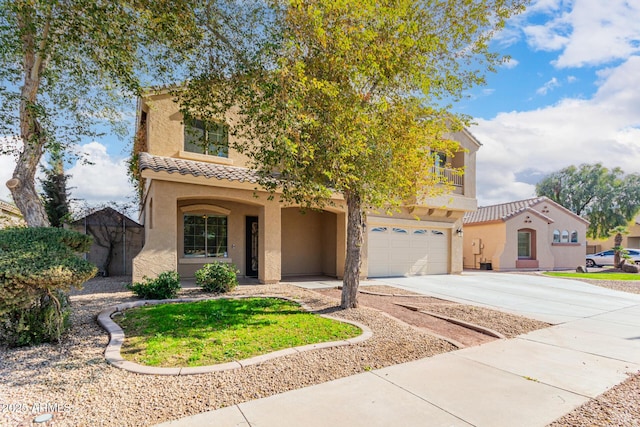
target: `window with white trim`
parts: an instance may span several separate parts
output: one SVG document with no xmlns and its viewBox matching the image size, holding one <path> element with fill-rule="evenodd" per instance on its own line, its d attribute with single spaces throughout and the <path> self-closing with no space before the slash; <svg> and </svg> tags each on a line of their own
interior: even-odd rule
<svg viewBox="0 0 640 427">
<path fill-rule="evenodd" d="M 567 230 L 563 230 L 562 233 L 561 238 L 561 242 L 564 243 L 568 243 L 569 241 L 569 234 Z"/>
<path fill-rule="evenodd" d="M 560 230 L 556 229 L 553 232 L 553 243 L 560 243 L 561 238 L 560 235 Z"/>
<path fill-rule="evenodd" d="M 184 223 L 184 257 L 227 257 L 228 253 L 227 244 L 227 216 L 222 215 L 190 214 L 183 215 Z"/>
</svg>

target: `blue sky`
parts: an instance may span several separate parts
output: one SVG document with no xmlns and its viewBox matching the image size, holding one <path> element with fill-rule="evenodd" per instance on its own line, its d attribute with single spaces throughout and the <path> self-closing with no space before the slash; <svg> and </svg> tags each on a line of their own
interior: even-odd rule
<svg viewBox="0 0 640 427">
<path fill-rule="evenodd" d="M 535 183 L 546 174 L 573 164 L 601 162 L 608 167 L 620 166 L 626 173 L 640 173 L 640 1 L 606 0 L 534 0 L 525 13 L 511 20 L 506 29 L 495 37 L 493 49 L 513 58 L 495 73 L 487 76 L 487 85 L 471 90 L 468 98 L 455 105 L 455 110 L 474 116 L 476 124 L 470 129 L 483 145 L 477 155 L 477 195 L 480 206 L 499 203 L 535 196 Z M 88 154 L 94 165 L 77 164 L 70 169 L 73 196 L 94 204 L 111 200 L 123 201 L 133 193 L 126 176 L 126 143 L 111 136 L 95 141 L 89 141 L 80 149 Z M 13 159 L 0 156 L 0 183 L 9 179 L 13 168 Z M 9 194 L 3 184 L 0 189 L 0 198 L 7 199 Z M 133 117 L 134 100 L 127 116 Z"/>
</svg>

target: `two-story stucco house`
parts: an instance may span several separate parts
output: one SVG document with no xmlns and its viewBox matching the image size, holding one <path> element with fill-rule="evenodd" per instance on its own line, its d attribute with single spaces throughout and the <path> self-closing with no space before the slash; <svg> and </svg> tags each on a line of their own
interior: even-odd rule
<svg viewBox="0 0 640 427">
<path fill-rule="evenodd" d="M 157 94 L 144 97 L 139 101 L 138 124 L 138 153 L 143 192 L 140 221 L 145 226 L 145 245 L 133 262 L 133 280 L 139 280 L 144 276 L 154 277 L 164 270 L 177 270 L 182 277 L 190 277 L 205 263 L 214 261 L 233 262 L 244 277 L 257 277 L 261 283 L 274 283 L 287 276 L 320 275 L 342 278 L 346 251 L 346 204 L 337 195 L 333 204 L 320 211 L 301 211 L 298 207 L 282 203 L 258 187 L 254 172 L 246 167 L 247 158 L 232 148 L 234 136 L 227 131 L 237 118 L 230 115 L 225 123 L 185 122 L 178 106 L 169 95 Z M 479 143 L 470 133 L 463 131 L 452 136 L 460 143 L 460 150 L 448 162 L 454 167 L 464 167 L 465 175 L 454 177 L 455 190 L 450 194 L 418 201 L 392 216 L 370 213 L 368 217 L 362 274 L 371 277 L 458 273 L 462 271 L 462 218 L 465 213 L 476 209 L 475 168 Z"/>
</svg>

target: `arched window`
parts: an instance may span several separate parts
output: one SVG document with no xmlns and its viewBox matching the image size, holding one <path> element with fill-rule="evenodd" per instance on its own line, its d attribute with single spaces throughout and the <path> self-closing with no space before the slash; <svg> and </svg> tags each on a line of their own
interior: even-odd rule
<svg viewBox="0 0 640 427">
<path fill-rule="evenodd" d="M 553 243 L 559 243 L 560 241 L 560 231 L 556 229 L 556 230 L 553 231 Z"/>
<path fill-rule="evenodd" d="M 532 255 L 532 235 L 531 230 L 525 229 L 523 230 L 518 230 L 517 236 L 518 240 L 518 259 L 530 259 L 534 258 Z"/>
<path fill-rule="evenodd" d="M 567 230 L 563 230 L 562 233 L 561 238 L 561 242 L 564 243 L 568 243 L 569 241 L 569 234 Z"/>
<path fill-rule="evenodd" d="M 571 233 L 570 238 L 570 242 L 573 243 L 578 243 L 578 232 L 574 230 Z"/>
</svg>

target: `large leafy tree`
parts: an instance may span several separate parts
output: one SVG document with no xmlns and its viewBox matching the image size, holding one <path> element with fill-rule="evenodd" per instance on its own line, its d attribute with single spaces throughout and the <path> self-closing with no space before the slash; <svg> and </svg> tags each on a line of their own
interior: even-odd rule
<svg viewBox="0 0 640 427">
<path fill-rule="evenodd" d="M 273 21 L 263 35 L 261 48 L 248 53 L 227 74 L 208 71 L 194 77 L 181 98 L 188 111 L 198 110 L 199 114 L 214 114 L 231 98 L 246 120 L 235 130 L 251 143 L 238 147 L 249 155 L 266 188 L 281 193 L 283 199 L 306 206 L 323 207 L 337 194 L 344 198 L 348 209 L 347 250 L 341 307 L 356 307 L 366 212 L 372 209 L 392 210 L 400 205 L 447 190 L 446 179 L 432 172 L 437 152 L 452 153 L 458 149 L 457 143 L 446 138 L 447 132 L 459 130 L 466 118 L 453 113 L 447 103 L 459 98 L 466 89 L 483 83 L 486 70 L 493 70 L 502 58 L 488 50 L 488 43 L 509 17 L 522 10 L 524 1 L 515 0 L 382 0 L 282 0 L 270 2 L 269 18 Z"/>
<path fill-rule="evenodd" d="M 96 124 L 123 124 L 120 112 L 123 100 L 132 98 L 140 92 L 146 77 L 157 79 L 176 70 L 184 55 L 188 53 L 198 39 L 194 15 L 199 2 L 162 0 L 0 0 L 0 78 L 3 83 L 0 89 L 0 135 L 8 136 L 11 142 L 5 150 L 16 154 L 17 162 L 12 179 L 7 182 L 14 200 L 29 226 L 49 226 L 45 210 L 35 188 L 35 174 L 43 153 L 49 150 L 70 151 L 70 146 L 86 137 L 96 137 Z"/>
<path fill-rule="evenodd" d="M 579 166 L 570 166 L 550 174 L 536 185 L 536 192 L 538 196 L 546 196 L 578 215 L 588 219 L 590 223 L 587 233 L 590 238 L 607 238 L 616 227 L 625 226 L 640 212 L 640 174 L 626 174 L 619 168 L 608 169 L 600 163 L 595 164 L 583 164 Z"/>
</svg>

